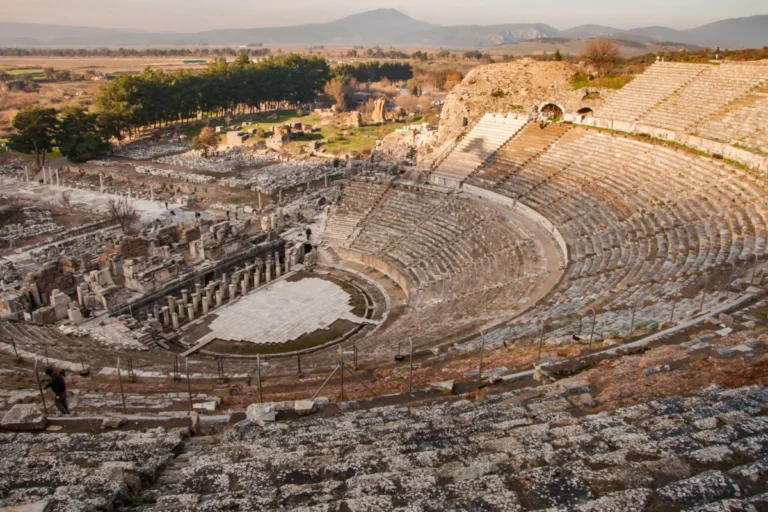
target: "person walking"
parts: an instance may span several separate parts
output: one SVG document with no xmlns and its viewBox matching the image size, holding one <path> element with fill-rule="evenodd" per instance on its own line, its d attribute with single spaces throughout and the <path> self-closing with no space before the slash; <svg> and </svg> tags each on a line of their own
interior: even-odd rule
<svg viewBox="0 0 768 512">
<path fill-rule="evenodd" d="M 62 415 L 68 415 L 70 414 L 67 403 L 66 384 L 62 374 L 53 370 L 52 368 L 47 368 L 45 371 L 46 376 L 50 377 L 50 381 L 45 385 L 45 389 L 51 388 L 55 396 L 54 400 L 54 404 Z"/>
</svg>

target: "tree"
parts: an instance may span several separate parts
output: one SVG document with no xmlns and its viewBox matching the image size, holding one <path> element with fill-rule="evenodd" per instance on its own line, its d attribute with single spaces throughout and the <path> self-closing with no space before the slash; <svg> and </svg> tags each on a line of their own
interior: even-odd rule
<svg viewBox="0 0 768 512">
<path fill-rule="evenodd" d="M 407 86 L 412 95 L 417 97 L 421 95 L 422 85 L 421 81 L 417 78 L 413 78 L 408 81 Z"/>
<path fill-rule="evenodd" d="M 51 108 L 46 109 L 32 105 L 25 107 L 17 113 L 12 124 L 17 133 L 11 135 L 8 141 L 9 149 L 22 153 L 35 155 L 38 170 L 46 163 L 46 153 L 53 149 L 58 128 L 58 120 L 56 116 L 56 110 Z"/>
<path fill-rule="evenodd" d="M 72 162 L 77 163 L 86 162 L 102 155 L 108 151 L 110 146 L 99 126 L 99 115 L 88 112 L 84 107 L 66 107 L 59 113 L 59 126 L 56 137 L 57 144 L 63 156 L 67 157 Z"/>
<path fill-rule="evenodd" d="M 563 59 L 562 55 L 559 49 L 557 49 L 554 55 L 554 60 L 557 61 L 562 61 Z"/>
<path fill-rule="evenodd" d="M 324 92 L 329 96 L 333 97 L 340 112 L 343 112 L 347 110 L 347 102 L 348 88 L 344 80 L 339 78 L 333 78 L 324 86 Z"/>
<path fill-rule="evenodd" d="M 108 203 L 108 215 L 111 220 L 119 224 L 123 232 L 128 232 L 135 223 L 139 220 L 139 216 L 135 207 L 129 202 L 127 198 L 122 198 L 118 199 L 110 199 Z"/>
<path fill-rule="evenodd" d="M 74 206 L 72 203 L 72 192 L 68 190 L 62 192 L 59 201 L 60 206 L 61 206 L 70 212 L 74 211 Z"/>
<path fill-rule="evenodd" d="M 219 144 L 219 137 L 211 127 L 204 127 L 199 135 L 193 139 L 193 143 L 192 148 L 195 150 L 201 151 L 206 159 L 209 155 L 209 150 L 218 146 Z"/>
<path fill-rule="evenodd" d="M 599 39 L 597 40 L 590 40 L 587 44 L 581 58 L 585 62 L 596 70 L 599 76 L 604 76 L 609 69 L 620 61 L 620 49 L 614 42 L 608 39 Z"/>
</svg>

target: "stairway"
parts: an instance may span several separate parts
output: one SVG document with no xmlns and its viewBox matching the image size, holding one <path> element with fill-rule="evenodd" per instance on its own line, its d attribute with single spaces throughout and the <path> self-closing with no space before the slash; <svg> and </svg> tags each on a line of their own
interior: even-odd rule
<svg viewBox="0 0 768 512">
<path fill-rule="evenodd" d="M 508 115 L 498 114 L 486 114 L 465 136 L 448 156 L 430 176 L 430 180 L 433 184 L 458 188 L 463 181 L 474 172 L 523 128 L 527 123 L 527 118 L 519 118 L 513 114 Z"/>
</svg>

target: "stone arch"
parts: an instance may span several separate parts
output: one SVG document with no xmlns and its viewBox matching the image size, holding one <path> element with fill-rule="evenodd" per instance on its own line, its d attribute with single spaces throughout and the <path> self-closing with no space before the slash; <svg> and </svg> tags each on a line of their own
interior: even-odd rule
<svg viewBox="0 0 768 512">
<path fill-rule="evenodd" d="M 547 117 L 563 117 L 566 111 L 564 107 L 556 103 L 550 102 L 541 104 L 539 108 L 540 115 Z"/>
<path fill-rule="evenodd" d="M 594 112 L 592 108 L 588 107 L 583 107 L 577 111 L 577 114 L 587 117 L 593 116 Z"/>
</svg>

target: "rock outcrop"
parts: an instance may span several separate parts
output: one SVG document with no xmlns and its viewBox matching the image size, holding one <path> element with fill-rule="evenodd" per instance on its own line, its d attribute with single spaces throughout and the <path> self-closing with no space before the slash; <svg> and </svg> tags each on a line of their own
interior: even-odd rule
<svg viewBox="0 0 768 512">
<path fill-rule="evenodd" d="M 547 103 L 553 103 L 562 107 L 568 112 L 575 112 L 584 107 L 596 108 L 601 105 L 608 93 L 601 90 L 599 99 L 585 100 L 585 89 L 573 90 L 570 80 L 579 68 L 567 62 L 542 62 L 531 59 L 520 59 L 512 62 L 488 65 L 475 68 L 465 78 L 447 97 L 441 118 L 438 143 L 442 144 L 456 137 L 462 130 L 465 120 L 470 123 L 486 113 L 528 112 Z"/>
</svg>

